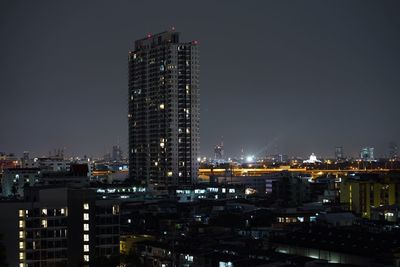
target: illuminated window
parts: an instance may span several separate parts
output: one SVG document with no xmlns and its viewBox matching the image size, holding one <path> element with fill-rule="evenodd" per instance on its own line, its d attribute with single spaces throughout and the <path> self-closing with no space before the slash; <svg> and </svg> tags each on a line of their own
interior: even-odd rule
<svg viewBox="0 0 400 267">
<path fill-rule="evenodd" d="M 43 228 L 47 228 L 47 220 L 46 219 L 42 219 L 41 221 L 41 225 Z"/>
<path fill-rule="evenodd" d="M 159 109 L 164 109 L 164 107 L 165 107 L 163 103 L 162 104 L 161 103 L 159 107 L 161 108 Z"/>
<path fill-rule="evenodd" d="M 25 210 L 19 210 L 19 217 L 23 217 L 25 214 Z"/>
<path fill-rule="evenodd" d="M 83 219 L 86 221 L 89 220 L 89 214 L 88 213 L 84 213 L 83 215 Z"/>
<path fill-rule="evenodd" d="M 112 213 L 115 215 L 119 213 L 119 206 L 117 205 L 113 205 L 112 209 Z"/>
<path fill-rule="evenodd" d="M 20 263 L 19 266 L 20 267 L 25 267 L 25 264 L 24 263 Z"/>
<path fill-rule="evenodd" d="M 166 174 L 168 175 L 166 176 L 171 177 L 173 173 L 171 171 Z"/>
<path fill-rule="evenodd" d="M 219 267 L 233 267 L 233 263 L 231 262 L 219 262 Z"/>
<path fill-rule="evenodd" d="M 47 209 L 42 209 L 42 215 L 47 215 Z"/>
<path fill-rule="evenodd" d="M 24 238 L 24 231 L 19 231 L 19 238 Z"/>
<path fill-rule="evenodd" d="M 89 255 L 84 255 L 84 260 L 85 262 L 89 262 Z"/>
<path fill-rule="evenodd" d="M 83 206 L 84 210 L 89 210 L 89 204 L 88 203 L 84 203 Z"/>
<path fill-rule="evenodd" d="M 160 142 L 160 147 L 163 148 L 165 147 L 165 143 L 164 142 Z"/>
<path fill-rule="evenodd" d="M 89 252 L 89 245 L 85 244 L 84 247 L 84 252 Z"/>
<path fill-rule="evenodd" d="M 19 244 L 19 249 L 24 249 L 24 242 L 20 241 Z"/>
<path fill-rule="evenodd" d="M 89 231 L 89 224 L 84 224 L 84 231 Z"/>
<path fill-rule="evenodd" d="M 88 234 L 84 234 L 84 241 L 89 241 L 89 235 Z"/>
<path fill-rule="evenodd" d="M 22 252 L 19 253 L 19 258 L 20 260 L 24 260 L 24 253 Z"/>
<path fill-rule="evenodd" d="M 20 220 L 19 223 L 19 227 L 22 228 L 23 228 L 25 224 L 24 225 L 24 221 Z"/>
<path fill-rule="evenodd" d="M 65 213 L 65 209 L 63 207 L 61 210 L 61 214 L 64 215 Z"/>
</svg>

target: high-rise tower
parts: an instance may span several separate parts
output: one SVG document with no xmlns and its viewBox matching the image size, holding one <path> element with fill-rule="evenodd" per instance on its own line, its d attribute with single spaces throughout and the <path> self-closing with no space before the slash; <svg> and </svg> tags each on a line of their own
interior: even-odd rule
<svg viewBox="0 0 400 267">
<path fill-rule="evenodd" d="M 129 166 L 130 178 L 143 184 L 147 184 L 150 188 L 161 189 L 175 185 L 191 184 L 197 179 L 198 169 L 197 157 L 199 148 L 199 51 L 197 41 L 183 43 L 179 41 L 180 33 L 173 31 L 168 31 L 153 35 L 149 35 L 145 38 L 136 41 L 134 51 L 129 51 Z"/>
</svg>

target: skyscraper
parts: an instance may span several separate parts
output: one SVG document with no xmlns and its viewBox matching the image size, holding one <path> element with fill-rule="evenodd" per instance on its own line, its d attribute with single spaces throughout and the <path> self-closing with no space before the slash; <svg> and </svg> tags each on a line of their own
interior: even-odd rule
<svg viewBox="0 0 400 267">
<path fill-rule="evenodd" d="M 112 148 L 112 161 L 119 162 L 121 162 L 123 158 L 123 155 L 121 147 L 118 145 L 114 145 Z"/>
<path fill-rule="evenodd" d="M 361 160 L 366 161 L 373 161 L 374 159 L 374 148 L 372 147 L 365 147 L 361 149 L 360 156 Z"/>
<path fill-rule="evenodd" d="M 397 160 L 399 156 L 398 155 L 398 147 L 396 143 L 392 141 L 392 142 L 389 143 L 388 148 L 388 158 L 393 160 Z"/>
<path fill-rule="evenodd" d="M 344 159 L 343 147 L 338 147 L 340 146 L 336 147 L 335 148 L 335 159 L 338 161 L 340 161 Z"/>
<path fill-rule="evenodd" d="M 129 124 L 129 166 L 130 178 L 155 189 L 162 189 L 172 185 L 191 184 L 197 179 L 198 165 L 197 158 L 199 146 L 199 56 L 197 41 L 189 42 L 179 42 L 180 33 L 173 31 L 167 31 L 154 35 L 149 35 L 145 38 L 136 41 L 134 51 L 129 51 L 129 112 L 128 116 Z"/>
</svg>

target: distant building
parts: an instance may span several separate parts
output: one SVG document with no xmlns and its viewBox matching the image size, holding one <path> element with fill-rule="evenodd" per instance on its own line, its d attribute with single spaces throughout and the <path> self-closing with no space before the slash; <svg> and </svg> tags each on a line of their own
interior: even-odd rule
<svg viewBox="0 0 400 267">
<path fill-rule="evenodd" d="M 364 161 L 373 161 L 375 159 L 374 156 L 374 148 L 372 147 L 365 147 L 361 149 L 360 155 L 360 159 Z"/>
<path fill-rule="evenodd" d="M 39 158 L 36 158 L 23 160 L 21 168 L 38 168 L 43 171 L 56 172 L 68 172 L 70 169 L 71 161 L 63 159 L 64 158 L 58 157 L 43 157 Z"/>
<path fill-rule="evenodd" d="M 29 160 L 30 159 L 29 152 L 30 151 L 24 151 L 23 154 L 22 160 L 25 161 Z"/>
<path fill-rule="evenodd" d="M 288 155 L 282 154 L 276 154 L 272 155 L 267 155 L 265 159 L 267 162 L 272 163 L 285 163 L 289 162 L 289 158 Z"/>
<path fill-rule="evenodd" d="M 113 145 L 112 152 L 112 158 L 111 160 L 115 162 L 121 162 L 123 159 L 123 155 L 121 147 L 119 145 L 115 145 L 114 147 Z"/>
<path fill-rule="evenodd" d="M 389 159 L 390 159 L 394 160 L 399 159 L 398 148 L 397 144 L 394 142 L 390 142 L 388 148 L 388 155 Z"/>
<path fill-rule="evenodd" d="M 366 174 L 362 174 L 343 178 L 343 179 L 340 185 L 340 203 L 348 205 L 349 210 L 365 218 L 371 218 L 371 209 L 382 206 L 389 205 L 400 204 L 400 185 L 399 176 L 390 174 L 388 175 Z"/>
<path fill-rule="evenodd" d="M 271 185 L 271 191 L 272 197 L 279 205 L 287 207 L 295 207 L 300 205 L 305 202 L 310 200 L 310 194 L 309 183 L 307 179 L 293 175 L 287 172 L 282 172 L 280 179 L 272 180 Z"/>
<path fill-rule="evenodd" d="M 304 160 L 303 163 L 313 164 L 317 163 L 321 163 L 321 161 L 317 159 L 316 155 L 313 153 L 312 153 L 309 158 L 308 160 Z"/>
<path fill-rule="evenodd" d="M 335 157 L 336 161 L 340 161 L 345 159 L 343 149 L 343 147 L 335 147 Z"/>
<path fill-rule="evenodd" d="M 97 200 L 95 191 L 90 189 L 42 188 L 31 188 L 24 201 L 10 202 L 0 202 L 0 231 L 3 243 L 6 247 L 6 261 L 9 266 L 69 266 L 73 267 L 84 266 L 97 266 L 96 262 L 104 257 L 119 257 L 119 204 L 112 200 Z"/>
<path fill-rule="evenodd" d="M 24 192 L 24 187 L 28 186 L 32 186 L 39 182 L 40 173 L 40 169 L 36 168 L 13 168 L 4 170 L 2 180 L 1 178 L 2 194 L 0 194 L 4 197 L 11 197 L 13 196 L 22 197 Z"/>
<path fill-rule="evenodd" d="M 214 149 L 214 159 L 217 160 L 221 160 L 225 157 L 224 156 L 223 144 L 221 143 L 220 145 L 216 145 Z"/>
<path fill-rule="evenodd" d="M 89 177 L 90 173 L 88 164 L 79 164 L 75 163 L 70 165 L 69 171 L 44 171 L 39 168 L 13 168 L 4 170 L 3 177 L 1 181 L 2 190 L 1 197 L 22 198 L 24 197 L 25 188 L 34 186 L 43 185 L 77 187 L 83 187 L 89 185 Z"/>
<path fill-rule="evenodd" d="M 173 185 L 191 184 L 197 179 L 198 171 L 198 164 L 197 159 L 199 151 L 199 58 L 197 42 L 179 42 L 180 33 L 173 31 L 168 31 L 153 35 L 149 35 L 145 38 L 136 41 L 134 51 L 129 51 L 129 112 L 128 116 L 129 124 L 129 175 L 132 180 L 148 185 L 151 189 L 160 190 Z"/>
<path fill-rule="evenodd" d="M 4 170 L 10 168 L 17 168 L 20 164 L 20 162 L 17 157 L 16 158 L 14 154 L 7 154 L 3 152 L 0 152 L 0 173 Z"/>
</svg>

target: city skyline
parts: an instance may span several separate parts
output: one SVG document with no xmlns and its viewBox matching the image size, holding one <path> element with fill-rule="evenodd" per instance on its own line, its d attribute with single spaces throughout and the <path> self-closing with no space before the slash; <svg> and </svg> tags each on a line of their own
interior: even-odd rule
<svg viewBox="0 0 400 267">
<path fill-rule="evenodd" d="M 196 5 L 197 13 L 190 15 L 193 20 L 187 21 L 187 15 L 176 2 L 164 9 L 182 11 L 156 19 L 163 8 L 146 18 L 139 14 L 129 17 L 133 4 L 119 3 L 110 10 L 106 4 L 93 5 L 81 3 L 39 6 L 34 4 L 2 3 L 0 32 L 8 41 L 1 44 L 0 80 L 2 84 L 0 103 L 4 110 L 0 115 L 3 125 L 0 135 L 1 151 L 19 154 L 27 150 L 39 156 L 56 147 L 65 147 L 68 155 L 102 156 L 119 140 L 123 151 L 127 153 L 126 63 L 128 50 L 133 48 L 133 41 L 148 33 L 156 33 L 173 26 L 184 33 L 187 40 L 198 40 L 201 48 L 201 130 L 200 155 L 212 156 L 214 146 L 224 139 L 225 155 L 240 155 L 242 148 L 246 153 L 255 155 L 274 150 L 277 145 L 284 154 L 306 156 L 313 152 L 320 157 L 334 156 L 334 147 L 343 146 L 345 155 L 357 156 L 362 147 L 374 147 L 376 157 L 387 155 L 389 141 L 399 142 L 400 126 L 396 124 L 400 55 L 397 50 L 400 40 L 397 29 L 400 19 L 396 15 L 400 5 L 393 1 L 378 2 L 324 3 L 309 1 L 288 6 L 283 3 L 270 2 L 244 9 L 239 4 L 230 4 L 229 12 L 223 12 L 225 6 L 218 2 L 211 11 L 206 3 Z M 140 20 L 149 21 L 146 26 L 134 27 Z M 201 19 L 206 13 L 211 18 L 206 21 Z M 149 8 L 149 4 L 140 4 L 143 9 Z"/>
</svg>

